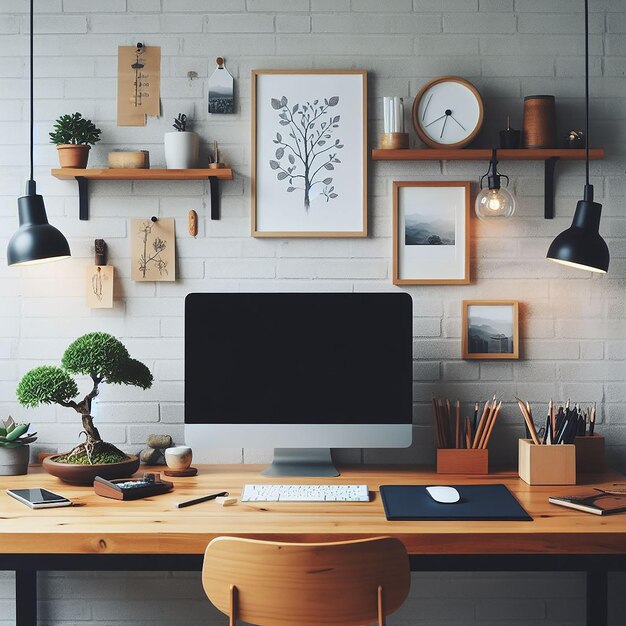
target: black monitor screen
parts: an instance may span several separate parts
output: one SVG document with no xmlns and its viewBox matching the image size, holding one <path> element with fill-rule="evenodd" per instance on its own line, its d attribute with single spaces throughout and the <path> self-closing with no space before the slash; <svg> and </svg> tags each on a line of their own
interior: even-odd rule
<svg viewBox="0 0 626 626">
<path fill-rule="evenodd" d="M 199 294 L 187 295 L 185 318 L 185 422 L 189 424 L 238 424 L 255 423 L 278 424 L 411 424 L 412 406 L 412 299 L 407 293 L 356 294 L 352 293 L 265 294 L 253 293 Z"/>
</svg>

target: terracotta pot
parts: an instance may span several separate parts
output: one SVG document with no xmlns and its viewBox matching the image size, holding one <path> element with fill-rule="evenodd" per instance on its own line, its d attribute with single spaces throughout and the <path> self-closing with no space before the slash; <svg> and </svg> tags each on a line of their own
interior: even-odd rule
<svg viewBox="0 0 626 626">
<path fill-rule="evenodd" d="M 54 455 L 43 459 L 42 466 L 47 472 L 65 482 L 74 485 L 85 485 L 92 486 L 96 475 L 108 480 L 129 477 L 138 470 L 140 463 L 139 457 L 135 455 L 128 455 L 128 460 L 117 463 L 88 465 L 82 464 L 76 464 L 60 463 L 55 460 L 64 455 Z"/>
<path fill-rule="evenodd" d="M 59 158 L 61 168 L 78 168 L 82 169 L 86 168 L 88 160 L 89 152 L 91 146 L 87 145 L 73 144 L 62 144 L 57 146 Z"/>
</svg>

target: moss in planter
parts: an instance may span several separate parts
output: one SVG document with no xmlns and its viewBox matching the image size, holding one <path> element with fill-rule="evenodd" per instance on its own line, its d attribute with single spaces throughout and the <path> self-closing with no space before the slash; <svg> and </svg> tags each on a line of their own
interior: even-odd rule
<svg viewBox="0 0 626 626">
<path fill-rule="evenodd" d="M 91 464 L 85 449 L 82 445 L 79 452 L 74 451 L 71 455 L 67 454 L 57 458 L 55 462 L 70 464 L 81 464 L 85 465 L 94 464 L 107 464 L 123 462 L 129 459 L 128 455 L 124 454 L 113 445 L 102 442 L 98 449 L 91 455 Z"/>
</svg>

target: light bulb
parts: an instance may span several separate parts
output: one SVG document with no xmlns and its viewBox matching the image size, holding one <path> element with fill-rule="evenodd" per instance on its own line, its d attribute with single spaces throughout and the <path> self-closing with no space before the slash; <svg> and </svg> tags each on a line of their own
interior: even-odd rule
<svg viewBox="0 0 626 626">
<path fill-rule="evenodd" d="M 505 188 L 493 188 L 491 189 L 483 189 L 477 196 L 475 204 L 475 211 L 478 218 L 482 220 L 497 218 L 507 218 L 513 216 L 515 209 L 515 197 Z"/>
</svg>

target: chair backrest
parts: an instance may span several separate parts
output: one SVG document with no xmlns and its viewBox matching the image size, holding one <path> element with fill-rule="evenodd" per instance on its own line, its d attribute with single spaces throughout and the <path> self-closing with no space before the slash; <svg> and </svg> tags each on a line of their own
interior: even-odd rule
<svg viewBox="0 0 626 626">
<path fill-rule="evenodd" d="M 209 543 L 205 554 L 202 575 L 204 589 L 211 602 L 221 611 L 230 616 L 230 624 L 234 625 L 238 619 L 261 626 L 361 625 L 376 622 L 384 626 L 386 616 L 399 608 L 406 598 L 410 587 L 410 569 L 408 556 L 404 546 L 399 540 L 387 537 L 335 543 L 309 544 L 270 542 L 230 537 L 218 537 Z"/>
</svg>

